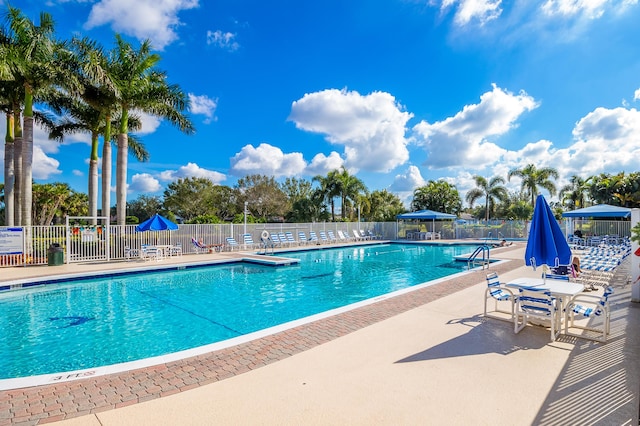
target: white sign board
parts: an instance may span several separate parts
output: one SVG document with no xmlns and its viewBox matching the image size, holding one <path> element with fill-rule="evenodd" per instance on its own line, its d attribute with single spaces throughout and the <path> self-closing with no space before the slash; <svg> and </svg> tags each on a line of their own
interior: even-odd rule
<svg viewBox="0 0 640 426">
<path fill-rule="evenodd" d="M 0 255 L 23 254 L 24 250 L 24 233 L 23 228 L 19 227 L 0 227 Z"/>
</svg>

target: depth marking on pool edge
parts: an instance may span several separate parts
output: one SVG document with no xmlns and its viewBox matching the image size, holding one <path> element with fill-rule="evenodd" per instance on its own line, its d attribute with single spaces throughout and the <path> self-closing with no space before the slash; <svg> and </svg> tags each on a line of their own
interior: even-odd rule
<svg viewBox="0 0 640 426">
<path fill-rule="evenodd" d="M 93 376 L 96 374 L 96 370 L 89 370 L 69 374 L 59 375 L 55 375 L 50 378 L 48 382 L 55 382 L 72 380 L 84 378 Z"/>
</svg>

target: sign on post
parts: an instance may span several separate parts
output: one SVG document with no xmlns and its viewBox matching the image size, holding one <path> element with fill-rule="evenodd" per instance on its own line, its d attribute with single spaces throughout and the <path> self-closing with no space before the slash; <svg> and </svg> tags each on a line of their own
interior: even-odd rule
<svg viewBox="0 0 640 426">
<path fill-rule="evenodd" d="M 24 229 L 21 227 L 0 227 L 0 255 L 22 255 L 24 252 Z"/>
</svg>

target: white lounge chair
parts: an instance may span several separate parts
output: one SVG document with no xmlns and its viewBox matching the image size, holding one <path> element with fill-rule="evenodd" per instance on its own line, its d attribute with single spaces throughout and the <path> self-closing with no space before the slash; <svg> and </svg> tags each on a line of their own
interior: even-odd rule
<svg viewBox="0 0 640 426">
<path fill-rule="evenodd" d="M 303 231 L 299 231 L 298 234 L 298 241 L 299 245 L 305 245 L 309 244 L 309 242 L 306 235 Z"/>
<path fill-rule="evenodd" d="M 227 237 L 226 240 L 226 244 L 229 250 L 229 251 L 238 250 L 240 249 L 240 246 L 235 239 L 236 238 L 231 237 Z"/>
<path fill-rule="evenodd" d="M 308 238 L 309 243 L 314 244 L 320 244 L 320 242 L 317 235 L 315 231 L 310 231 L 309 234 L 309 240 Z"/>
<path fill-rule="evenodd" d="M 243 234 L 244 248 L 247 249 L 253 249 L 259 246 L 259 245 L 254 242 L 251 234 L 247 233 L 248 234 Z"/>
</svg>

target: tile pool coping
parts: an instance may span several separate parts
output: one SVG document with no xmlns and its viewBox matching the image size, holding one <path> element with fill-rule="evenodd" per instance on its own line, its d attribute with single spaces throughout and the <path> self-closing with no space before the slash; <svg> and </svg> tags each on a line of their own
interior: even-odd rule
<svg viewBox="0 0 640 426">
<path fill-rule="evenodd" d="M 483 282 L 486 271 L 477 270 L 449 279 L 443 279 L 435 284 L 424 287 L 328 317 L 230 347 L 170 362 L 128 371 L 54 384 L 0 391 L 0 426 L 21 424 L 30 425 L 43 424 L 118 408 L 182 392 L 238 375 L 289 357 L 453 293 Z M 506 260 L 490 266 L 492 271 L 503 273 L 523 266 L 523 260 Z"/>
</svg>

